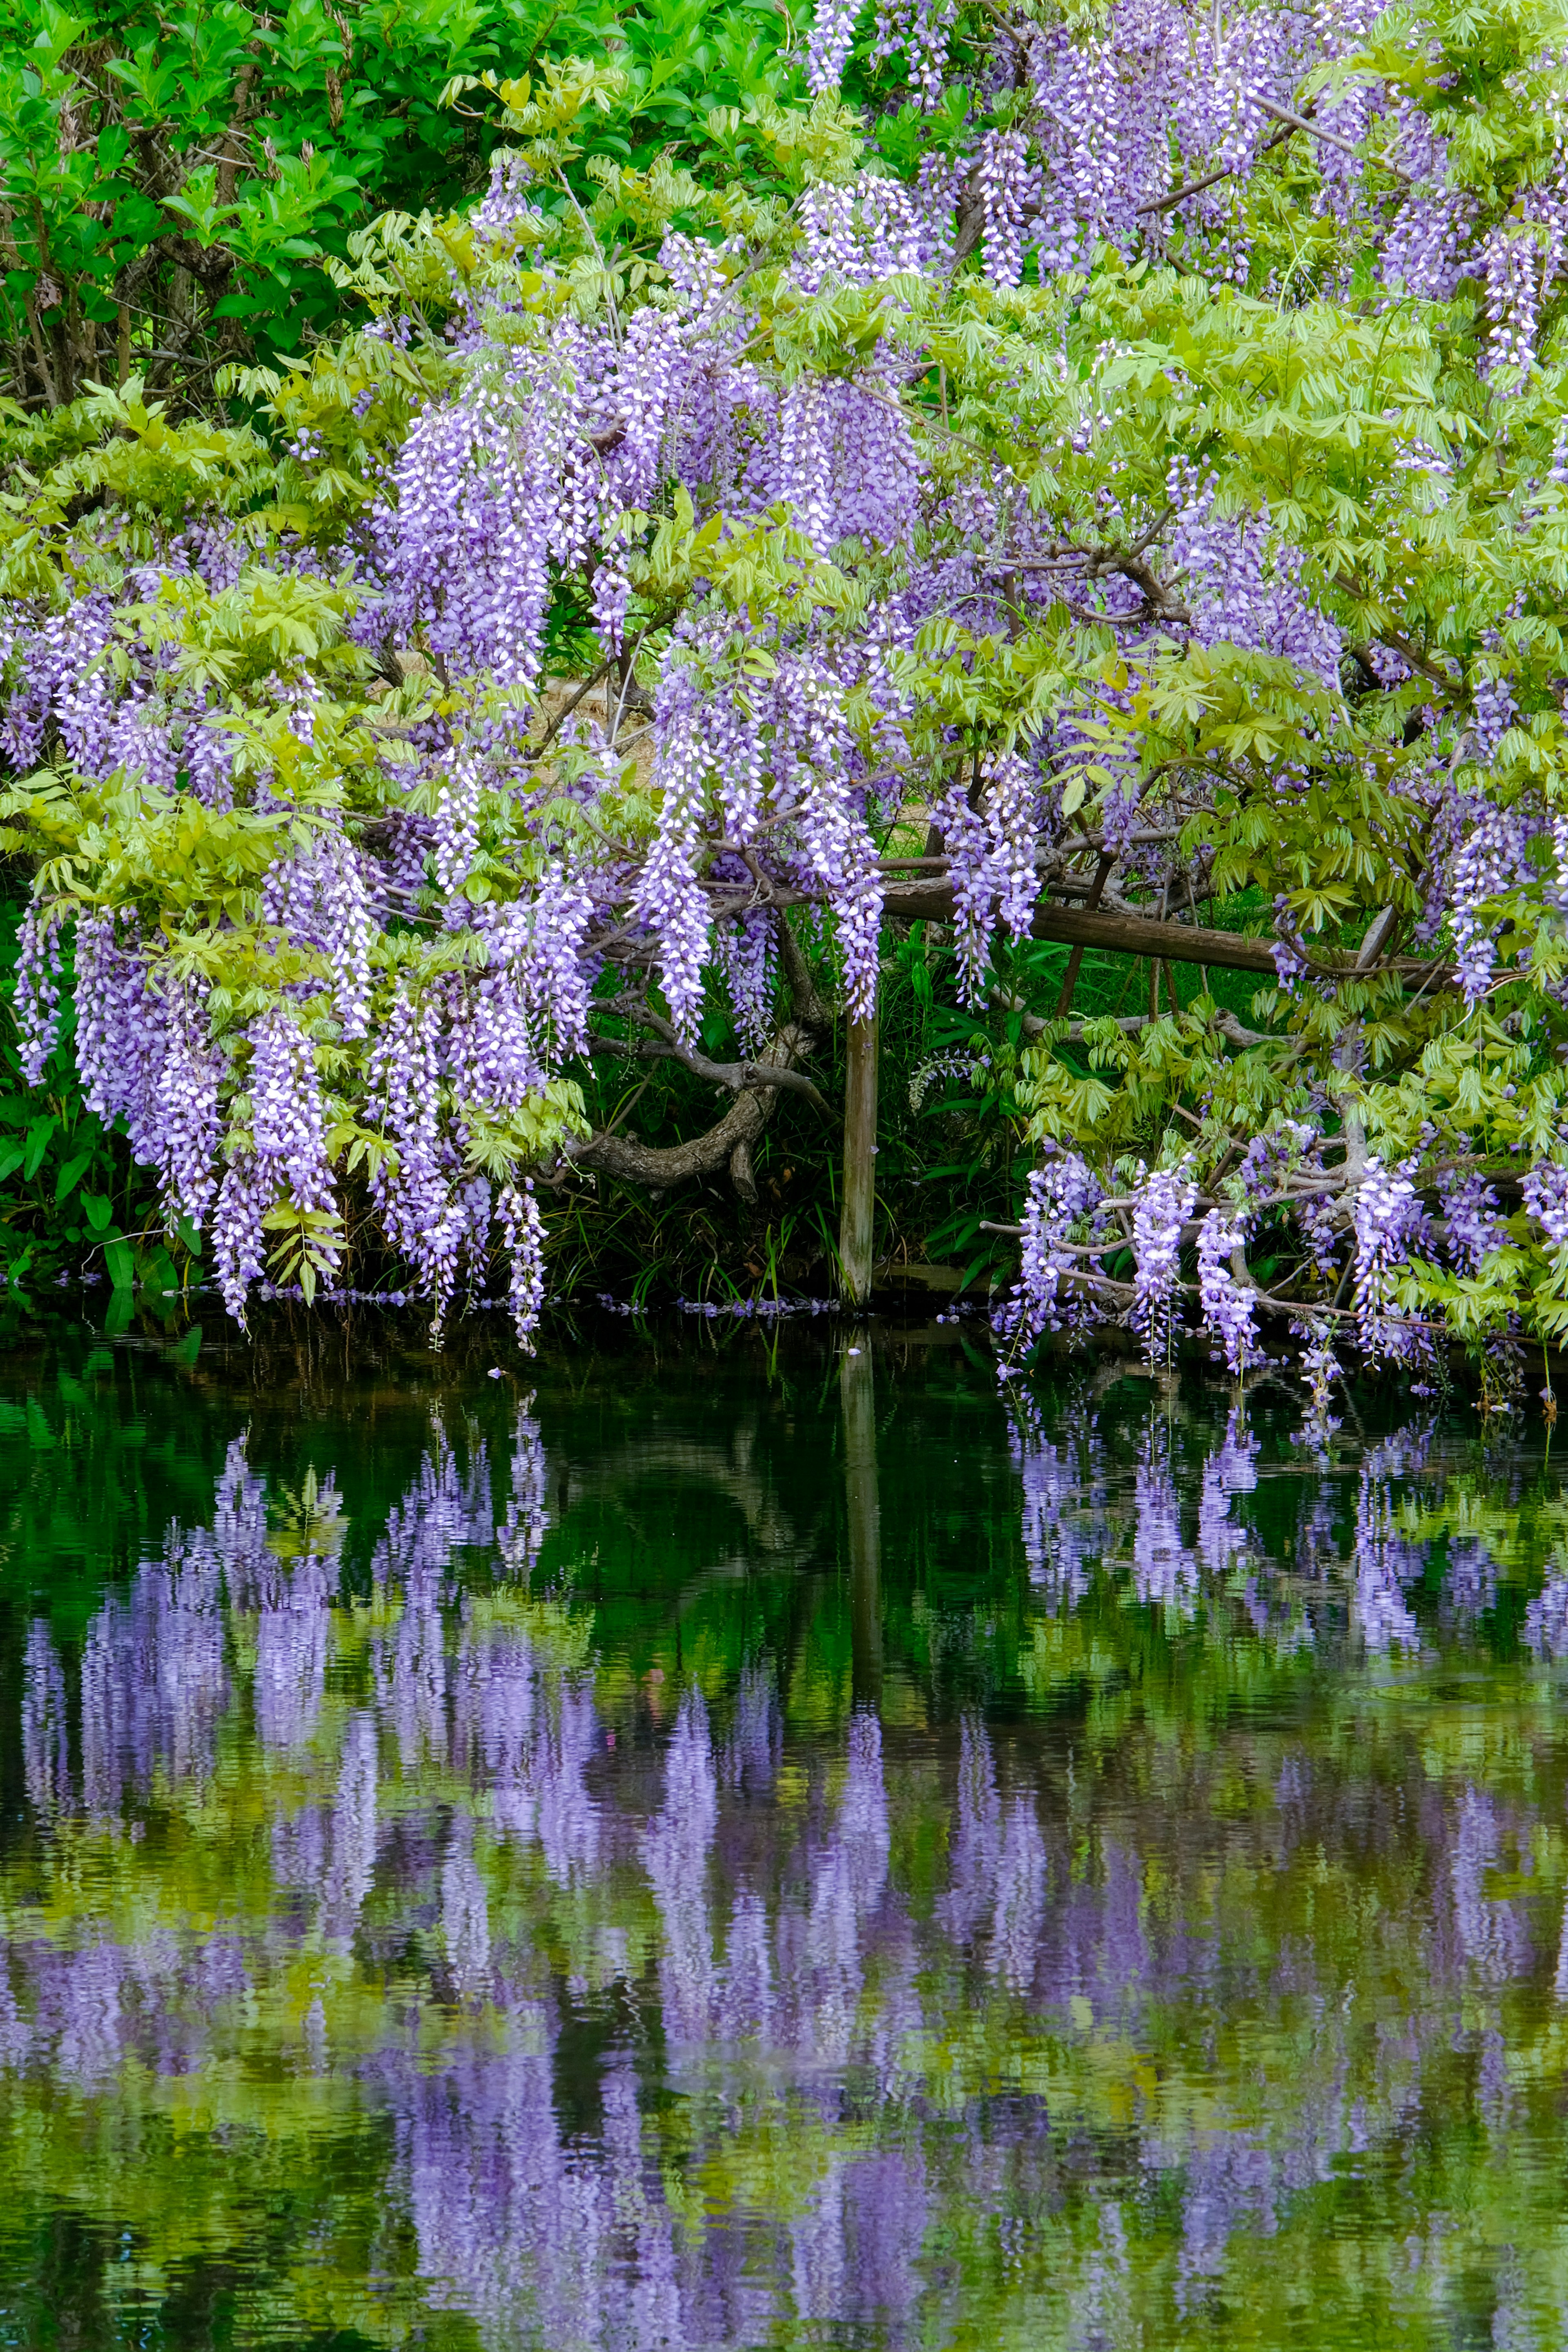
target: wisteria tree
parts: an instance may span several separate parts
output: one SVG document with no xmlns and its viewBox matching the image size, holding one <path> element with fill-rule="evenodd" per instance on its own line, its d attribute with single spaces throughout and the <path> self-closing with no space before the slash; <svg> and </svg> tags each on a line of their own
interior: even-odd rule
<svg viewBox="0 0 1568 2352">
<path fill-rule="evenodd" d="M 334 1286 L 364 1216 L 414 1270 L 437 1321 L 500 1247 L 525 1334 L 542 1297 L 540 1198 L 599 1173 L 660 1189 L 727 1168 L 738 1189 L 781 1089 L 823 1097 L 811 1064 L 838 1008 L 850 1035 L 844 1282 L 857 1298 L 868 1280 L 879 968 L 892 931 L 924 923 L 972 1007 L 996 996 L 996 941 L 1034 936 L 1072 948 L 1058 1002 L 1032 1014 L 1015 1096 L 1033 1149 L 1008 1349 L 1115 1315 L 1163 1358 L 1191 1307 L 1236 1372 L 1293 1322 L 1323 1377 L 1337 1339 L 1415 1368 L 1450 1330 L 1494 1357 L 1568 1327 L 1568 803 L 1563 772 L 1568 428 L 1563 417 L 1568 20 L 1554 7 L 1220 9 L 1131 0 L 1087 15 L 889 5 L 865 27 L 842 0 L 810 26 L 807 108 L 710 110 L 711 169 L 628 169 L 597 131 L 617 101 L 613 60 L 447 95 L 501 114 L 509 143 L 466 217 L 382 220 L 339 275 L 371 322 L 280 373 L 231 372 L 227 423 L 178 424 L 130 384 L 14 426 L 4 558 L 9 842 L 36 869 L 16 1018 L 40 1067 L 71 941 L 83 1082 L 160 1179 L 170 1230 L 206 1234 L 233 1314 L 258 1278 Z M 584 1116 L 586 1057 L 682 1062 L 733 1097 L 705 1134 L 657 1149 Z M 1078 959 L 1089 948 L 1146 960 L 1156 976 L 1147 1013 L 1075 1018 Z M 1255 1026 L 1174 988 L 1173 964 L 1256 973 Z M 708 1058 L 701 1013 L 730 1006 L 742 1056 Z"/>
</svg>

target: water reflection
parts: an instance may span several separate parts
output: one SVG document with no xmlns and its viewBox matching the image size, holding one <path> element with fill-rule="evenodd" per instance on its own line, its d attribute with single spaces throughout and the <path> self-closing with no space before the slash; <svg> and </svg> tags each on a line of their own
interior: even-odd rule
<svg viewBox="0 0 1568 2352">
<path fill-rule="evenodd" d="M 853 1634 L 853 1691 L 857 1706 L 877 1710 L 881 1699 L 880 1518 L 873 1360 L 870 1347 L 851 1345 L 845 1349 L 840 1370 L 843 1412 L 845 1480 Z"/>
<path fill-rule="evenodd" d="M 162 2310 L 183 2272 L 216 2258 L 254 2274 L 238 2340 L 304 2343 L 331 2323 L 379 2344 L 445 2313 L 501 2348 L 1023 2341 L 1066 2347 L 1399 2340 L 1559 2345 L 1568 2326 L 1568 2236 L 1558 2216 L 1568 1951 L 1565 1759 L 1550 1668 L 1568 1643 L 1563 1507 L 1550 1466 L 1438 1424 L 1303 1447 L 1262 1408 L 1079 1393 L 1000 1404 L 981 1379 L 931 1396 L 875 1366 L 869 1346 L 779 1403 L 693 1389 L 651 1437 L 648 1469 L 546 1386 L 510 1418 L 434 1417 L 402 1491 L 372 1509 L 350 1493 L 351 1450 L 285 1475 L 235 1436 L 202 1520 L 180 1520 L 71 1627 L 38 1612 L 20 1633 L 10 1699 L 26 1807 L 0 1846 L 0 2200 L 14 2218 L 70 2207 L 132 2236 L 145 2302 Z M 283 2168 L 302 2224 L 258 2251 L 255 2220 Z M 16 2218 L 0 2231 L 0 2282 L 26 2269 Z M 192 2147 L 216 2151 L 204 2201 L 192 2201 Z M 672 1590 L 658 1571 L 685 1528 L 694 1546 Z"/>
</svg>

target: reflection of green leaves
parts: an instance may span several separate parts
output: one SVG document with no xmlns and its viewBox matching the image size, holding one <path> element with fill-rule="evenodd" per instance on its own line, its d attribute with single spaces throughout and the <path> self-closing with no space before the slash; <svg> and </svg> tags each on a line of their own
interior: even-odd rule
<svg viewBox="0 0 1568 2352">
<path fill-rule="evenodd" d="M 336 1489 L 329 1484 L 324 1489 L 313 1466 L 309 1468 L 298 1490 L 282 1485 L 268 1513 L 268 1549 L 281 1560 L 291 1561 L 309 1557 L 335 1561 L 341 1554 L 350 1524 Z M 199 1342 L 199 1328 L 187 1338 Z M 178 1358 L 179 1350 L 171 1350 L 171 1361 Z M 189 1360 L 195 1360 L 194 1349 Z"/>
<path fill-rule="evenodd" d="M 135 1294 L 130 1283 L 113 1287 L 105 1313 L 103 1329 L 105 1338 L 111 1340 L 120 1338 L 130 1328 L 136 1317 Z"/>
</svg>

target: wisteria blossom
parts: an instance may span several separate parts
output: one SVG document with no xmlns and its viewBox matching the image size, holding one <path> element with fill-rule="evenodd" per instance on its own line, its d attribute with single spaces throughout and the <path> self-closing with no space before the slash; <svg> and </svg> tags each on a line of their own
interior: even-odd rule
<svg viewBox="0 0 1568 2352">
<path fill-rule="evenodd" d="M 1138 1188 L 1131 1217 L 1135 1266 L 1133 1317 L 1150 1364 L 1157 1367 L 1170 1353 L 1173 1337 L 1177 1263 L 1182 1234 L 1196 1197 L 1197 1182 L 1182 1169 L 1154 1171 Z"/>
</svg>

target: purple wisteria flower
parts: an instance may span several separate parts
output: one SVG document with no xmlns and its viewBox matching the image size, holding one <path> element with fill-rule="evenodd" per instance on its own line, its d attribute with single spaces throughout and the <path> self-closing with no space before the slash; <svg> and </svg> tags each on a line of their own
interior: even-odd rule
<svg viewBox="0 0 1568 2352">
<path fill-rule="evenodd" d="M 1091 1215 L 1102 1193 L 1100 1181 L 1080 1156 L 1055 1152 L 1029 1175 L 1023 1214 L 1019 1280 L 1012 1295 L 997 1310 L 993 1321 L 999 1335 L 1027 1348 L 1047 1330 L 1079 1327 L 1094 1318 L 1091 1295 L 1063 1281 L 1078 1263 L 1070 1253 L 1068 1236 Z"/>
<path fill-rule="evenodd" d="M 1186 1173 L 1184 1165 L 1174 1169 L 1156 1171 L 1141 1181 L 1135 1192 L 1132 1217 L 1135 1267 L 1132 1322 L 1143 1342 L 1147 1361 L 1153 1367 L 1169 1357 L 1173 1339 L 1176 1271 L 1183 1232 L 1198 1193 L 1195 1181 Z"/>
<path fill-rule="evenodd" d="M 1238 1277 L 1233 1262 L 1244 1254 L 1247 1236 L 1246 1220 L 1233 1220 L 1218 1208 L 1209 1211 L 1200 1225 L 1197 1245 L 1199 1300 L 1205 1325 L 1222 1351 L 1228 1369 L 1238 1378 L 1255 1360 L 1256 1286 Z"/>
<path fill-rule="evenodd" d="M 324 1142 L 325 1116 L 312 1043 L 281 1009 L 250 1024 L 249 1137 L 235 1152 L 219 1189 L 214 1218 L 215 1252 L 220 1287 L 229 1312 L 243 1324 L 248 1286 L 264 1270 L 267 1256 L 266 1219 L 283 1205 L 301 1218 L 318 1220 L 317 1262 L 330 1272 L 340 1263 L 340 1248 L 333 1235 L 336 1209 L 334 1184 Z"/>
<path fill-rule="evenodd" d="M 1470 1277 L 1478 1274 L 1484 1258 L 1505 1241 L 1506 1231 L 1495 1189 L 1479 1171 L 1447 1176 L 1438 1185 L 1447 1228 L 1447 1249 L 1457 1271 Z"/>
<path fill-rule="evenodd" d="M 1541 1226 L 1553 1250 L 1568 1246 L 1568 1167 L 1557 1159 L 1537 1160 L 1522 1178 L 1521 1188 L 1525 1206 Z"/>
<path fill-rule="evenodd" d="M 1368 1161 L 1365 1174 L 1354 1195 L 1356 1332 L 1363 1355 L 1373 1363 L 1385 1357 L 1394 1361 L 1407 1361 L 1419 1340 L 1397 1298 L 1401 1273 L 1408 1263 L 1413 1243 L 1421 1236 L 1425 1222 L 1410 1176 L 1397 1170 L 1387 1170 L 1375 1156 Z"/>
</svg>

